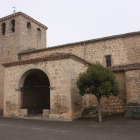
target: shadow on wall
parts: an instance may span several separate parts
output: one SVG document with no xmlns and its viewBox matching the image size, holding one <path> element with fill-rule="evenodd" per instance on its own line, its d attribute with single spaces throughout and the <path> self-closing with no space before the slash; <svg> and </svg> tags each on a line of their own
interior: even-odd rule
<svg viewBox="0 0 140 140">
<path fill-rule="evenodd" d="M 0 109 L 0 116 L 3 116 L 3 109 Z"/>
</svg>

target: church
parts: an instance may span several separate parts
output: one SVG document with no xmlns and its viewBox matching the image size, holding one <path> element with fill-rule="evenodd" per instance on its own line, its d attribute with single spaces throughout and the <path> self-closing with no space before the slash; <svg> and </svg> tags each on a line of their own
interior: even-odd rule
<svg viewBox="0 0 140 140">
<path fill-rule="evenodd" d="M 94 95 L 90 95 L 80 96 L 76 85 L 76 81 L 80 73 L 86 71 L 90 64 L 99 62 L 106 67 L 110 67 L 116 76 L 120 87 L 120 93 L 118 97 L 110 96 L 109 98 L 103 97 L 101 100 L 101 108 L 103 113 L 112 113 L 123 114 L 126 116 L 130 116 L 132 109 L 140 108 L 140 36 L 140 32 L 135 32 L 118 35 L 72 43 L 46 48 L 46 37 L 47 27 L 29 16 L 21 12 L 19 12 L 0 18 L 0 85 L 0 109 L 3 110 L 3 116 L 12 117 L 39 117 L 57 119 L 72 120 L 81 116 L 82 111 L 87 108 L 97 108 L 97 101 Z"/>
</svg>

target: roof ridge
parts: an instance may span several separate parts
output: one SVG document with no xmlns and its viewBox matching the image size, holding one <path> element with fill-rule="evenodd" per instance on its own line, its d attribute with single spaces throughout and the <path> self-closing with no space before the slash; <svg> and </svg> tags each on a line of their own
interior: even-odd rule
<svg viewBox="0 0 140 140">
<path fill-rule="evenodd" d="M 140 63 L 133 63 L 129 64 L 126 64 L 120 65 L 109 67 L 109 69 L 115 72 L 116 70 L 116 72 L 121 71 L 127 71 L 132 70 L 136 70 L 140 69 Z"/>
<path fill-rule="evenodd" d="M 49 61 L 61 59 L 64 59 L 71 58 L 77 61 L 87 65 L 91 65 L 91 63 L 78 56 L 71 53 L 62 53 L 57 52 L 53 53 L 47 54 L 41 57 L 32 58 L 27 60 L 23 60 L 15 61 L 11 62 L 3 63 L 2 66 L 6 67 L 19 65 L 28 64 L 40 62 Z M 127 71 L 134 70 L 139 70 L 140 68 L 140 63 L 129 63 L 131 64 L 126 64 L 118 65 L 110 67 L 108 68 L 112 71 L 115 72 Z"/>
<path fill-rule="evenodd" d="M 35 53 L 40 51 L 44 51 L 48 50 L 61 48 L 66 47 L 73 45 L 81 44 L 84 43 L 82 44 L 86 43 L 98 41 L 109 39 L 118 38 L 119 37 L 123 37 L 131 35 L 135 35 L 140 34 L 140 31 L 135 31 L 137 32 L 132 32 L 121 34 L 114 35 L 103 37 L 92 39 L 81 41 L 75 42 L 64 44 L 59 45 L 45 48 L 40 49 L 36 49 L 27 51 L 27 50 L 19 52 L 19 55 L 23 55 L 29 53 Z"/>
<path fill-rule="evenodd" d="M 48 61 L 62 59 L 71 58 L 84 64 L 88 64 L 90 65 L 91 63 L 75 55 L 71 53 L 60 53 L 56 52 L 56 53 L 47 54 L 41 57 L 31 58 L 32 59 L 23 60 L 8 62 L 2 64 L 2 66 L 6 67 L 18 65 L 27 64 L 39 62 Z"/>
<path fill-rule="evenodd" d="M 6 16 L 2 18 L 0 18 L 0 22 L 14 17 L 19 15 L 23 16 L 23 17 L 28 19 L 35 23 L 36 24 L 40 26 L 46 30 L 48 29 L 48 27 L 39 22 L 26 14 L 22 12 L 16 12 L 16 13 Z"/>
</svg>

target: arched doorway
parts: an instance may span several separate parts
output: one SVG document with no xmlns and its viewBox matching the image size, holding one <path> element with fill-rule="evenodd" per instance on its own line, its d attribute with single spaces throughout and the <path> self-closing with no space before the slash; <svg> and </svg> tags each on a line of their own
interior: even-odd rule
<svg viewBox="0 0 140 140">
<path fill-rule="evenodd" d="M 28 74 L 25 79 L 23 83 L 23 87 L 20 87 L 21 91 L 21 101 L 22 101 L 21 105 L 21 109 L 27 109 L 27 115 L 30 116 L 43 116 L 43 110 L 46 109 L 50 109 L 50 83 L 48 78 L 46 74 L 41 70 L 37 69 L 32 69 L 34 70 L 30 70 L 27 72 Z"/>
</svg>

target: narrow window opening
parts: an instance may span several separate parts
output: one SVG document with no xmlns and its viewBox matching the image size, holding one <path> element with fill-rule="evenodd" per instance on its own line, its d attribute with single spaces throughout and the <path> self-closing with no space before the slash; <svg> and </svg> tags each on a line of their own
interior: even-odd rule
<svg viewBox="0 0 140 140">
<path fill-rule="evenodd" d="M 41 37 L 41 32 L 40 28 L 37 28 L 37 37 Z"/>
<path fill-rule="evenodd" d="M 15 19 L 11 20 L 11 28 L 12 32 L 15 32 L 15 20 L 13 20 Z"/>
<path fill-rule="evenodd" d="M 106 56 L 106 66 L 109 67 L 111 66 L 111 56 Z"/>
<path fill-rule="evenodd" d="M 27 24 L 27 28 L 30 29 L 31 29 L 31 23 L 29 21 Z"/>
<path fill-rule="evenodd" d="M 4 23 L 2 23 L 1 27 L 2 25 L 2 34 L 5 35 L 6 28 L 6 24 Z"/>
</svg>

